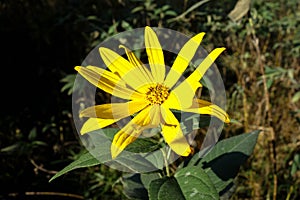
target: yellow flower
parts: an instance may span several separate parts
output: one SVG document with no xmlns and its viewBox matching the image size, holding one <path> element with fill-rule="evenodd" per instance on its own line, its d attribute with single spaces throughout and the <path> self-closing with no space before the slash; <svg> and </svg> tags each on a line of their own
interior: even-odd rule
<svg viewBox="0 0 300 200">
<path fill-rule="evenodd" d="M 186 112 L 213 115 L 228 124 L 230 120 L 226 112 L 219 107 L 207 101 L 195 98 L 196 89 L 202 86 L 199 81 L 207 70 L 215 60 L 226 48 L 217 48 L 212 51 L 193 72 L 192 74 L 179 84 L 175 85 L 184 72 L 200 44 L 205 33 L 200 33 L 190 39 L 181 49 L 167 75 L 165 65 L 163 51 L 157 36 L 153 30 L 147 26 L 144 33 L 146 50 L 150 68 L 147 67 L 128 49 L 124 45 L 119 46 L 125 50 L 128 60 L 108 48 L 100 47 L 99 52 L 104 62 L 110 71 L 94 66 L 76 66 L 75 69 L 92 84 L 106 92 L 123 99 L 129 100 L 123 103 L 116 103 L 97 105 L 89 107 L 81 111 L 80 116 L 89 118 L 84 124 L 81 130 L 81 134 L 106 127 L 126 117 L 136 114 L 128 124 L 127 124 L 114 136 L 111 147 L 112 159 L 119 155 L 130 143 L 134 142 L 145 129 L 161 126 L 162 134 L 165 141 L 176 154 L 183 156 L 188 156 L 191 152 L 190 146 L 183 135 L 179 122 L 170 109 L 180 110 Z"/>
</svg>

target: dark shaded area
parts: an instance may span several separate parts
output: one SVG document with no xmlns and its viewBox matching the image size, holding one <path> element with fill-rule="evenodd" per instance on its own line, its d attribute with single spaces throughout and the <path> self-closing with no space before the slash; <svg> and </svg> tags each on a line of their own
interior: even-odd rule
<svg viewBox="0 0 300 200">
<path fill-rule="evenodd" d="M 208 33 L 201 44 L 209 49 L 225 46 L 227 51 L 215 61 L 222 75 L 230 104 L 228 108 L 229 115 L 242 123 L 229 126 L 220 139 L 243 133 L 254 125 L 261 127 L 270 127 L 264 117 L 266 97 L 261 80 L 263 75 L 257 60 L 262 59 L 269 88 L 270 111 L 272 116 L 274 132 L 278 135 L 272 143 L 277 151 L 277 171 L 270 153 L 269 137 L 261 141 L 261 147 L 241 173 L 246 172 L 243 181 L 234 195 L 238 198 L 262 198 L 270 194 L 270 188 L 275 188 L 273 179 L 277 176 L 277 199 L 286 198 L 289 193 L 292 199 L 297 199 L 299 186 L 299 173 L 292 174 L 291 170 L 298 163 L 290 156 L 300 151 L 294 145 L 300 142 L 297 133 L 299 122 L 299 101 L 292 101 L 299 88 L 299 37 L 299 2 L 295 0 L 289 1 L 267 1 L 259 0 L 251 1 L 251 10 L 239 22 L 234 23 L 228 19 L 227 15 L 234 7 L 237 0 L 211 1 L 187 14 L 184 19 L 168 23 L 169 19 L 184 12 L 199 0 L 179 1 L 164 0 L 160 1 L 118 0 L 0 0 L 0 37 L 1 57 L 0 138 L 0 199 L 71 199 L 66 197 L 40 195 L 26 195 L 26 192 L 59 192 L 82 195 L 87 199 L 121 199 L 123 188 L 118 181 L 121 174 L 104 166 L 75 170 L 50 183 L 47 182 L 53 175 L 53 171 L 59 171 L 75 159 L 77 155 L 82 149 L 72 124 L 71 96 L 61 90 L 64 84 L 60 80 L 70 74 L 75 73 L 74 66 L 79 65 L 94 45 L 119 32 L 148 25 L 165 27 L 185 33 L 194 34 L 204 31 Z M 236 175 L 245 156 L 232 153 L 207 163 L 205 167 L 212 167 L 212 172 L 222 180 L 228 180 Z M 261 56 L 256 51 L 252 41 L 258 37 Z M 201 116 L 202 126 L 206 125 L 210 120 Z M 232 190 L 231 183 L 220 193 Z M 165 11 L 159 10 L 165 5 L 170 6 Z M 167 15 L 174 10 L 176 15 Z M 139 8 L 137 12 L 131 12 L 135 8 Z"/>
<path fill-rule="evenodd" d="M 142 183 L 140 174 L 137 173 L 135 174 L 124 176 L 122 178 L 123 185 L 124 187 L 124 191 L 127 197 L 129 197 L 133 199 L 148 199 L 148 192 Z"/>
<path fill-rule="evenodd" d="M 76 177 L 77 181 L 68 178 L 49 184 L 48 181 L 52 175 L 36 169 L 30 160 L 35 161 L 37 165 L 47 170 L 58 170 L 71 162 L 68 151 L 78 152 L 80 147 L 76 141 L 77 147 L 66 145 L 65 141 L 75 140 L 70 118 L 71 106 L 71 97 L 60 91 L 63 85 L 60 81 L 66 74 L 75 73 L 74 66 L 80 65 L 85 55 L 89 41 L 85 34 L 88 29 L 87 21 L 79 19 L 81 15 L 85 15 L 84 8 L 76 1 L 27 1 L 17 0 L 15 1 L 0 1 L 0 28 L 1 60 L 1 92 L 0 133 L 1 137 L 0 148 L 11 148 L 6 151 L 1 152 L 0 166 L 1 194 L 5 195 L 5 199 L 11 198 L 26 199 L 61 199 L 57 196 L 37 195 L 25 195 L 25 192 L 34 191 L 75 193 L 81 191 L 80 177 Z"/>
<path fill-rule="evenodd" d="M 241 165 L 246 161 L 249 156 L 246 155 L 240 152 L 232 152 L 230 153 L 226 153 L 215 159 L 207 163 L 205 161 L 203 164 L 203 168 L 211 168 L 214 173 L 220 178 L 225 181 L 230 179 L 236 177 L 237 174 Z"/>
<path fill-rule="evenodd" d="M 245 163 L 249 156 L 240 152 L 231 152 L 229 153 L 225 153 L 209 162 L 203 162 L 203 168 L 205 169 L 210 168 L 210 169 L 213 173 L 215 175 L 220 179 L 223 181 L 227 181 L 236 177 L 239 171 L 241 166 Z M 221 196 L 233 187 L 233 182 L 230 182 L 223 190 L 219 192 Z"/>
<path fill-rule="evenodd" d="M 0 115 L 13 115 L 28 111 L 35 118 L 50 116 L 58 111 L 62 110 L 62 106 L 66 105 L 70 106 L 70 101 L 60 93 L 61 83 L 58 81 L 67 73 L 74 72 L 73 67 L 81 62 L 85 53 L 85 47 L 87 44 L 83 34 L 85 29 L 85 23 L 76 23 L 76 16 L 80 11 L 76 11 L 76 7 L 65 6 L 63 2 L 53 5 L 47 4 L 47 1 L 30 2 L 16 1 L 11 2 L 7 1 L 0 4 L 1 13 L 0 18 L 1 27 L 0 32 L 0 41 L 2 49 L 1 57 L 2 73 L 1 84 L 2 88 L 1 103 L 4 108 Z M 69 101 L 64 105 L 63 100 Z M 73 13 L 68 9 L 74 9 Z"/>
</svg>

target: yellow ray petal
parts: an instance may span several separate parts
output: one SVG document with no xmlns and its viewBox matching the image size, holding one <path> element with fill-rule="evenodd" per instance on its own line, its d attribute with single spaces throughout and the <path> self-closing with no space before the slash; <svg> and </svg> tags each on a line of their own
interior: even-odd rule
<svg viewBox="0 0 300 200">
<path fill-rule="evenodd" d="M 107 48 L 101 47 L 98 49 L 103 60 L 106 65 L 112 72 L 117 74 L 129 85 L 133 88 L 136 89 L 144 85 L 146 81 L 144 77 L 143 76 L 143 72 L 141 71 L 141 67 L 136 67 L 124 58 L 115 52 Z"/>
<path fill-rule="evenodd" d="M 163 83 L 165 76 L 165 68 L 164 57 L 162 49 L 159 41 L 156 34 L 150 27 L 146 26 L 145 31 L 145 42 L 146 52 L 148 56 L 149 63 L 151 70 L 153 78 L 157 83 Z"/>
<path fill-rule="evenodd" d="M 119 47 L 124 49 L 128 58 L 129 62 L 136 67 L 140 68 L 142 75 L 143 73 L 143 78 L 144 78 L 146 82 L 151 83 L 154 81 L 151 73 L 142 62 L 141 60 L 137 58 L 133 52 L 130 52 L 132 51 L 123 45 L 120 45 Z"/>
<path fill-rule="evenodd" d="M 198 88 L 202 86 L 200 83 L 201 82 L 194 82 L 190 83 L 186 81 L 183 81 L 180 85 L 170 92 L 170 94 L 168 98 L 165 102 L 166 106 L 167 104 L 169 108 L 172 108 L 180 110 L 182 108 L 190 107 L 192 105 L 194 97 L 195 97 L 195 93 L 197 89 Z"/>
<path fill-rule="evenodd" d="M 190 107 L 192 105 L 194 96 L 197 89 L 198 88 L 202 86 L 199 81 L 203 76 L 204 74 L 211 65 L 220 54 L 222 52 L 226 49 L 224 48 L 217 48 L 212 51 L 201 63 L 191 75 L 181 83 L 176 88 L 171 91 L 172 95 L 168 98 L 166 102 L 170 107 L 171 108 L 178 109 Z M 173 105 L 172 106 L 171 100 L 173 103 L 177 101 L 177 103 Z"/>
<path fill-rule="evenodd" d="M 93 66 L 86 66 L 86 68 L 91 70 L 101 75 L 105 76 L 109 79 L 113 81 L 114 82 L 115 82 L 120 86 L 126 87 L 126 83 L 117 75 L 109 72 L 110 71 L 103 71 L 105 70 L 99 67 Z M 110 75 L 108 76 L 106 75 Z"/>
<path fill-rule="evenodd" d="M 175 60 L 171 68 L 169 73 L 167 74 L 166 79 L 164 83 L 168 88 L 172 88 L 174 85 L 178 80 L 189 64 L 200 44 L 205 34 L 205 33 L 202 32 L 193 37 L 183 46 Z"/>
<path fill-rule="evenodd" d="M 85 109 L 80 112 L 80 117 L 88 117 L 106 119 L 115 119 L 113 118 L 120 119 L 132 115 L 146 107 L 148 105 L 147 102 L 143 101 L 138 101 L 134 100 L 129 102 L 121 103 L 117 103 L 103 104 L 89 107 Z"/>
<path fill-rule="evenodd" d="M 190 112 L 202 114 L 206 114 L 214 116 L 218 118 L 226 123 L 229 123 L 230 121 L 229 115 L 221 108 L 218 106 L 207 101 L 199 99 L 195 99 L 192 106 L 188 108 L 182 108 L 181 110 L 185 112 Z"/>
<path fill-rule="evenodd" d="M 82 135 L 86 133 L 100 129 L 108 126 L 121 119 L 105 119 L 93 118 L 89 118 L 83 125 L 80 131 L 80 132 Z"/>
<path fill-rule="evenodd" d="M 159 106 L 148 106 L 148 107 L 144 109 L 139 113 L 122 129 L 115 135 L 111 146 L 111 154 L 113 159 L 117 157 L 129 144 L 136 140 L 138 136 L 142 133 L 142 131 L 148 128 L 155 127 L 157 127 L 160 121 L 159 118 L 160 109 Z"/>
<path fill-rule="evenodd" d="M 120 80 L 120 78 L 116 75 L 106 70 L 99 68 L 95 71 L 92 67 L 87 67 L 76 66 L 75 69 L 77 71 L 86 79 L 91 83 L 97 87 L 105 91 L 106 92 L 118 97 L 125 99 L 143 99 L 144 95 L 135 91 L 124 86 L 124 82 Z"/>
<path fill-rule="evenodd" d="M 210 52 L 210 53 L 200 64 L 195 70 L 185 81 L 189 82 L 190 84 L 196 82 L 200 81 L 200 80 L 204 75 L 207 70 L 214 62 L 217 58 L 225 49 L 226 48 L 217 48 Z"/>
<path fill-rule="evenodd" d="M 164 139 L 166 142 L 175 153 L 182 156 L 188 156 L 191 152 L 191 148 L 181 130 L 180 125 L 178 121 L 173 114 L 168 108 L 164 108 L 164 106 L 161 107 L 162 111 L 162 117 L 164 121 L 164 123 L 162 126 L 162 132 Z"/>
</svg>

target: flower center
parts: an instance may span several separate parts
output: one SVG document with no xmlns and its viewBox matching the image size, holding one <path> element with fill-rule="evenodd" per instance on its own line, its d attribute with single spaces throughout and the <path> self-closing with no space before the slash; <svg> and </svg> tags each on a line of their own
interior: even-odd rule
<svg viewBox="0 0 300 200">
<path fill-rule="evenodd" d="M 159 84 L 157 84 L 157 85 L 149 87 L 149 89 L 146 93 L 146 98 L 151 105 L 155 104 L 159 104 L 160 105 L 168 98 L 169 94 L 168 88 L 163 85 Z"/>
</svg>

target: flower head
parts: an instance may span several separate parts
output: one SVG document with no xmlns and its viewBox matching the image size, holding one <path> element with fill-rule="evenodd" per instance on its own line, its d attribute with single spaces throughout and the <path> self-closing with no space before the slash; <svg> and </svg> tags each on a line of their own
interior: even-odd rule
<svg viewBox="0 0 300 200">
<path fill-rule="evenodd" d="M 171 111 L 173 109 L 195 113 L 213 115 L 228 124 L 230 120 L 226 112 L 219 107 L 207 101 L 196 98 L 195 93 L 198 88 L 203 86 L 199 82 L 206 71 L 220 54 L 226 49 L 224 48 L 215 48 L 188 77 L 177 85 L 175 85 L 186 69 L 202 40 L 204 33 L 200 33 L 191 38 L 181 49 L 167 75 L 165 64 L 163 51 L 157 36 L 153 30 L 147 26 L 145 29 L 145 43 L 149 64 L 149 68 L 142 63 L 129 49 L 122 45 L 119 47 L 124 49 L 127 56 L 128 60 L 108 48 L 100 47 L 99 50 L 101 57 L 110 71 L 93 66 L 84 67 L 80 66 L 74 67 L 78 72 L 91 83 L 102 90 L 127 101 L 123 103 L 114 103 L 97 105 L 89 107 L 81 111 L 80 116 L 89 118 L 84 124 L 81 130 L 81 134 L 106 127 L 126 117 L 136 114 L 128 124 L 127 124 L 114 136 L 111 147 L 111 152 L 112 158 L 116 157 L 146 129 L 161 126 L 162 134 L 165 141 L 176 154 L 183 156 L 188 156 L 191 152 L 190 146 L 182 132 L 179 122 Z"/>
</svg>

